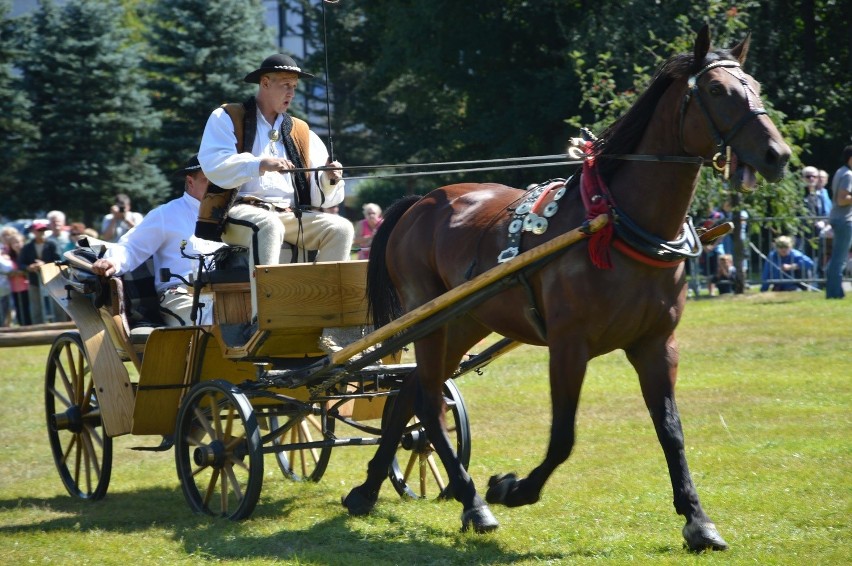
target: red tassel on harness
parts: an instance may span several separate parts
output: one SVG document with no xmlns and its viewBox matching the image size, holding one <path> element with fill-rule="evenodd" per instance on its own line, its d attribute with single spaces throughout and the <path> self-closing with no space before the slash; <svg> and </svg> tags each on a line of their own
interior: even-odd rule
<svg viewBox="0 0 852 566">
<path fill-rule="evenodd" d="M 587 212 L 586 219 L 590 220 L 601 214 L 609 214 L 611 219 L 611 196 L 598 170 L 594 159 L 591 155 L 592 142 L 586 142 L 585 152 L 587 157 L 583 165 L 581 181 L 581 194 L 584 205 Z M 588 246 L 590 258 L 594 266 L 600 269 L 612 269 L 612 264 L 610 254 L 610 249 L 614 232 L 613 223 L 610 221 L 600 230 L 592 234 L 589 239 Z"/>
</svg>

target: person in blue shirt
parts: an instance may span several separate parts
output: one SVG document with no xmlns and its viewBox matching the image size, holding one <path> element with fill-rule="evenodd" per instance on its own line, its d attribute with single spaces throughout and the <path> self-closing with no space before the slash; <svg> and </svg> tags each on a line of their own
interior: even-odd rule
<svg viewBox="0 0 852 566">
<path fill-rule="evenodd" d="M 812 275 L 815 265 L 814 261 L 803 253 L 793 248 L 792 239 L 787 236 L 779 236 L 775 242 L 775 249 L 769 255 L 763 267 L 761 291 L 773 290 L 778 291 L 795 291 L 803 288 L 802 284 L 796 280 L 806 279 Z"/>
</svg>

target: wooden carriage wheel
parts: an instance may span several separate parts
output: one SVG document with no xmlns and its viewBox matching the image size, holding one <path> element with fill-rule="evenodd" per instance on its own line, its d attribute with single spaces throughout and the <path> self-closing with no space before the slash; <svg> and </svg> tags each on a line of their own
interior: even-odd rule
<svg viewBox="0 0 852 566">
<path fill-rule="evenodd" d="M 252 513 L 259 498 L 263 479 L 263 457 L 260 433 L 253 408 L 246 397 L 236 386 L 221 380 L 200 382 L 192 388 L 181 403 L 175 433 L 175 454 L 177 471 L 186 500 L 193 511 L 235 520 L 244 519 Z"/>
<path fill-rule="evenodd" d="M 49 439 L 54 460 L 64 486 L 71 495 L 82 499 L 99 500 L 106 494 L 111 475 L 112 455 L 112 438 L 106 435 L 100 415 L 100 408 L 91 372 L 91 366 L 80 335 L 76 332 L 66 332 L 57 337 L 49 352 L 45 376 L 45 406 Z"/>
<path fill-rule="evenodd" d="M 327 446 L 320 448 L 301 448 L 276 452 L 275 456 L 281 470 L 286 478 L 296 481 L 311 481 L 318 482 L 322 477 L 327 467 L 331 455 L 332 447 Z M 312 414 L 300 414 L 293 416 L 270 416 L 270 428 L 274 430 L 281 426 L 287 425 L 294 421 L 288 430 L 272 440 L 274 445 L 283 445 L 310 442 L 323 439 L 324 435 L 319 417 Z M 335 426 L 335 419 L 329 417 L 326 421 L 326 432 L 333 433 Z"/>
<path fill-rule="evenodd" d="M 402 497 L 421 498 L 448 498 L 452 496 L 448 485 L 447 474 L 417 417 L 413 417 L 407 426 L 388 471 L 389 479 L 396 490 Z M 451 379 L 444 384 L 444 395 L 447 408 L 446 415 L 447 431 L 462 464 L 467 469 L 470 459 L 470 426 L 461 392 Z M 390 397 L 385 407 L 382 420 L 383 424 L 389 419 L 395 398 Z"/>
</svg>

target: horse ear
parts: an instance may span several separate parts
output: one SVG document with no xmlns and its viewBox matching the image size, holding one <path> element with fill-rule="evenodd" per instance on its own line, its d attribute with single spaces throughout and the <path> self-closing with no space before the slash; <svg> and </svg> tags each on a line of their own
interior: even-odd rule
<svg viewBox="0 0 852 566">
<path fill-rule="evenodd" d="M 744 40 L 730 50 L 731 54 L 739 61 L 740 65 L 744 65 L 748 52 L 750 43 L 751 31 L 746 36 Z"/>
<path fill-rule="evenodd" d="M 705 24 L 699 31 L 697 35 L 694 47 L 694 53 L 693 66 L 695 71 L 699 70 L 710 48 L 710 33 L 708 24 Z"/>
</svg>

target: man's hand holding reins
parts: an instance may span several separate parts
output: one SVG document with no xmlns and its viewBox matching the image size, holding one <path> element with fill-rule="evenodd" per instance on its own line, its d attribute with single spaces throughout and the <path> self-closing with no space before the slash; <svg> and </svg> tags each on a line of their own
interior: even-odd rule
<svg viewBox="0 0 852 566">
<path fill-rule="evenodd" d="M 267 172 L 282 172 L 294 168 L 293 162 L 283 157 L 265 157 L 260 160 L 259 172 L 261 175 Z"/>
</svg>

